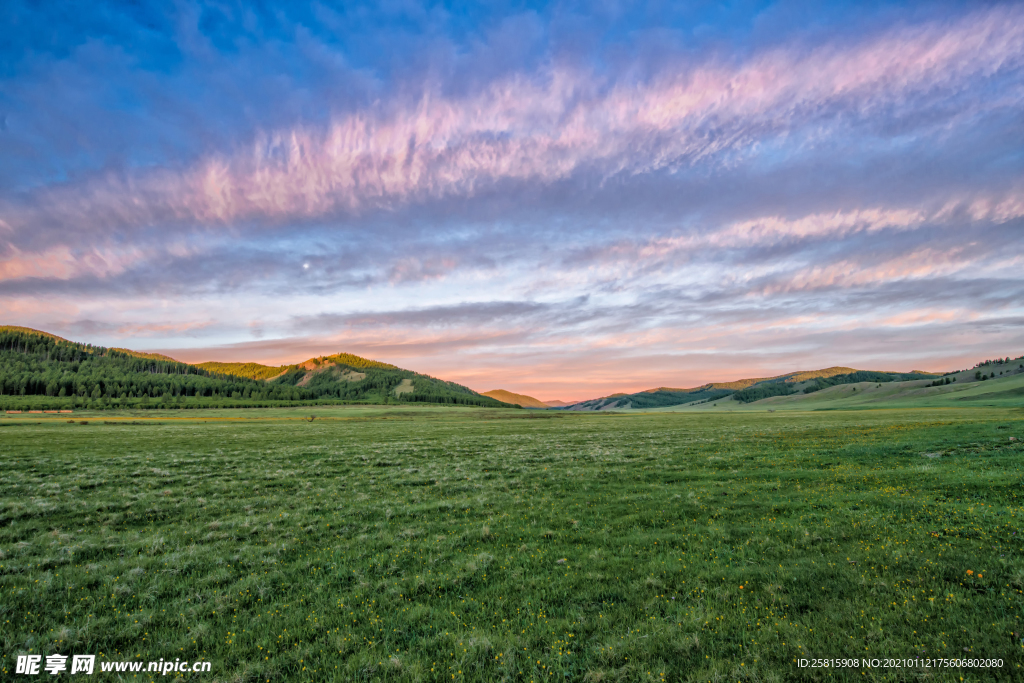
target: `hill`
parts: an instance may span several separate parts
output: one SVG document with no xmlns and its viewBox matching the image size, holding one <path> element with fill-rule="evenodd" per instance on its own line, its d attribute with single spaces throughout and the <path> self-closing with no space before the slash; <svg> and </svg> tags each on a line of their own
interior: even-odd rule
<svg viewBox="0 0 1024 683">
<path fill-rule="evenodd" d="M 930 407 L 1024 407 L 1024 356 L 1013 359 L 1009 358 L 982 361 L 971 368 L 941 375 L 917 371 L 906 373 L 891 373 L 855 370 L 837 375 L 827 371 L 813 371 L 809 373 L 793 373 L 750 384 L 747 388 L 700 400 L 638 408 L 634 405 L 621 405 L 618 400 L 598 408 L 602 410 L 640 410 L 661 412 L 742 411 L 806 411 Z"/>
<path fill-rule="evenodd" d="M 56 341 L 67 342 L 68 340 L 48 332 L 41 331 L 26 327 L 7 325 L 2 325 L 0 328 L 0 334 L 7 333 L 24 334 L 45 337 Z"/>
<path fill-rule="evenodd" d="M 793 372 L 766 378 L 750 378 L 726 382 L 710 383 L 690 388 L 678 388 L 662 387 L 629 394 L 619 393 L 566 406 L 565 410 L 591 411 L 633 409 L 645 410 L 692 404 L 713 403 L 728 397 L 740 403 L 748 403 L 773 396 L 787 395 L 801 391 L 812 391 L 828 386 L 862 381 L 889 382 L 907 379 L 933 378 L 939 375 L 920 373 L 901 373 L 862 371 L 847 367 L 836 366 L 818 370 Z"/>
<path fill-rule="evenodd" d="M 266 380 L 279 376 L 285 372 L 289 366 L 276 367 L 253 363 L 202 362 L 195 366 L 214 373 L 257 380 Z"/>
<path fill-rule="evenodd" d="M 49 334 L 26 328 L 0 327 L 0 402 L 12 408 L 40 404 L 55 407 L 122 405 L 127 406 L 147 405 L 154 399 L 166 403 L 190 399 L 197 403 L 233 398 L 256 398 L 264 400 L 297 400 L 306 397 L 261 386 L 254 382 L 219 376 L 202 369 L 154 354 L 144 354 L 74 342 Z"/>
<path fill-rule="evenodd" d="M 184 364 L 165 356 L 73 342 L 51 334 L 27 328 L 9 326 L 0 328 L 0 407 L 7 409 L 69 408 L 74 406 L 136 408 L 155 405 L 184 408 L 295 404 L 329 401 L 369 403 L 393 403 L 416 402 L 503 407 L 511 406 L 460 385 L 345 353 L 311 359 L 304 363 L 276 368 L 254 364 Z"/>
<path fill-rule="evenodd" d="M 110 350 L 119 352 L 131 357 L 145 359 L 167 361 L 177 363 L 177 360 L 165 355 L 156 353 L 140 352 L 118 347 L 114 347 Z"/>
<path fill-rule="evenodd" d="M 546 409 L 550 407 L 545 403 L 532 397 L 503 390 L 490 390 L 492 391 L 483 392 L 482 396 L 487 396 L 506 403 L 513 404 L 528 408 Z"/>
<path fill-rule="evenodd" d="M 0 326 L 0 333 L 10 333 L 32 335 L 44 337 L 58 342 L 71 343 L 66 339 L 51 333 L 20 326 Z M 119 352 L 127 356 L 137 358 L 175 362 L 176 360 L 162 354 L 132 351 L 133 350 L 115 347 L 109 350 Z"/>
<path fill-rule="evenodd" d="M 847 373 L 857 372 L 852 368 L 835 366 L 826 369 L 811 371 L 803 371 L 770 377 L 760 378 L 750 378 L 726 382 L 711 383 L 691 388 L 676 388 L 662 387 L 645 390 L 636 393 L 678 393 L 687 394 L 705 390 L 717 390 L 721 389 L 738 391 L 760 383 L 777 381 L 798 382 L 821 377 L 830 377 Z M 630 394 L 618 393 L 605 398 L 626 396 Z"/>
<path fill-rule="evenodd" d="M 298 364 L 278 366 L 268 366 L 255 363 L 241 363 L 205 362 L 196 365 L 212 372 L 246 378 L 267 380 L 276 378 L 292 371 L 300 369 L 313 370 L 325 364 L 336 364 L 358 369 L 367 368 L 374 368 L 400 370 L 397 366 L 364 358 L 353 354 L 341 353 L 330 356 L 323 356 L 310 359 Z"/>
<path fill-rule="evenodd" d="M 571 403 L 559 400 L 547 400 L 542 402 L 549 407 L 562 407 L 566 406 L 571 405 Z"/>
<path fill-rule="evenodd" d="M 983 362 L 968 370 L 952 372 L 937 378 L 910 379 L 888 382 L 865 381 L 831 385 L 820 388 L 810 384 L 811 392 L 801 391 L 790 394 L 768 397 L 745 403 L 738 401 L 735 396 L 729 396 L 712 403 L 683 405 L 656 409 L 660 411 L 785 411 L 789 410 L 804 411 L 907 408 L 1024 407 L 1024 357 Z"/>
<path fill-rule="evenodd" d="M 393 366 L 389 364 L 368 360 L 348 353 L 311 359 L 303 363 L 287 367 L 283 373 L 268 381 L 274 385 L 289 386 L 312 392 L 319 396 L 349 401 L 365 401 L 378 403 L 399 402 L 419 402 L 500 407 L 511 407 L 507 403 L 479 394 L 464 386 Z"/>
</svg>

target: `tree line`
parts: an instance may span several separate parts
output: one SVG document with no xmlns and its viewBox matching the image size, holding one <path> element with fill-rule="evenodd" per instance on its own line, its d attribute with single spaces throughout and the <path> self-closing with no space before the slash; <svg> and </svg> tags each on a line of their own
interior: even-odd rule
<svg viewBox="0 0 1024 683">
<path fill-rule="evenodd" d="M 382 363 L 358 369 L 366 378 L 357 382 L 346 381 L 334 372 L 315 373 L 308 382 L 305 371 L 297 369 L 272 382 L 216 373 L 177 361 L 149 358 L 126 351 L 72 342 L 43 334 L 0 328 L 0 402 L 6 410 L 41 404 L 46 407 L 195 407 L 201 405 L 253 405 L 330 400 L 344 402 L 377 403 L 411 401 L 501 407 L 505 404 L 477 394 L 465 387 L 396 368 Z M 414 393 L 395 394 L 394 390 L 405 378 L 413 381 Z"/>
</svg>

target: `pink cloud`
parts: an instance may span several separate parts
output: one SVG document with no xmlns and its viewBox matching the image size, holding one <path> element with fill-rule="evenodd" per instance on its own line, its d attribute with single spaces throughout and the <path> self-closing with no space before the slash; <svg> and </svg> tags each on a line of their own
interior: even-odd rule
<svg viewBox="0 0 1024 683">
<path fill-rule="evenodd" d="M 73 250 L 67 246 L 57 245 L 40 252 L 24 253 L 10 244 L 8 254 L 0 260 L 0 280 L 9 280 L 23 278 L 46 278 L 67 280 L 88 275 L 106 277 L 124 272 L 130 266 L 146 258 L 149 254 L 142 249 L 130 247 L 122 249 L 94 248 L 79 250 Z"/>
<path fill-rule="evenodd" d="M 1019 7 L 998 7 L 968 15 L 957 22 L 896 28 L 862 44 L 811 50 L 777 49 L 739 65 L 710 63 L 662 75 L 646 83 L 617 84 L 591 73 L 556 66 L 540 77 L 515 76 L 465 98 L 448 98 L 430 90 L 414 103 L 393 103 L 336 120 L 325 129 L 298 127 L 264 133 L 239 153 L 212 156 L 185 172 L 160 171 L 129 178 L 106 178 L 87 185 L 51 189 L 45 205 L 29 209 L 2 208 L 5 221 L 20 231 L 43 213 L 65 225 L 83 215 L 93 224 L 148 226 L 170 221 L 216 225 L 254 219 L 277 221 L 341 212 L 361 212 L 431 198 L 471 195 L 502 180 L 557 181 L 584 167 L 595 167 L 605 174 L 649 172 L 751 145 L 758 135 L 782 133 L 797 121 L 815 119 L 834 106 L 866 116 L 875 109 L 911 106 L 916 98 L 946 96 L 1002 69 L 1018 67 L 1024 59 L 1024 11 Z M 1004 94 L 992 107 L 1019 106 L 1021 95 Z"/>
<path fill-rule="evenodd" d="M 953 274 L 972 265 L 973 259 L 961 257 L 961 250 L 941 251 L 925 248 L 878 263 L 867 263 L 851 260 L 845 260 L 825 265 L 817 265 L 804 268 L 760 290 L 757 294 L 769 296 L 779 293 L 837 287 L 845 288 L 879 284 L 894 280 L 917 279 Z"/>
<path fill-rule="evenodd" d="M 128 323 L 115 325 L 114 333 L 123 338 L 129 338 L 155 336 L 185 335 L 206 330 L 214 326 L 214 322 L 187 322 L 185 323 L 146 323 L 134 324 Z"/>
</svg>

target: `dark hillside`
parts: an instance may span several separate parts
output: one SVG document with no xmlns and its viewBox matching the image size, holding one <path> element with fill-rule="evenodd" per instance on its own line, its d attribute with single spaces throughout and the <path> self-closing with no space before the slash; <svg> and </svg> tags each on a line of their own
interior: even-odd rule
<svg viewBox="0 0 1024 683">
<path fill-rule="evenodd" d="M 308 361 L 300 365 L 291 366 L 286 373 L 271 381 L 271 385 L 296 387 L 311 391 L 320 397 L 326 397 L 349 401 L 392 402 L 418 402 L 499 407 L 511 407 L 506 404 L 489 397 L 478 394 L 464 386 L 434 378 L 390 365 L 371 361 L 347 354 L 337 354 L 315 363 Z M 344 359 L 358 359 L 359 366 L 326 359 Z"/>
<path fill-rule="evenodd" d="M 465 387 L 347 354 L 327 358 L 349 360 L 359 366 L 344 365 L 330 361 L 294 366 L 274 381 L 223 374 L 161 356 L 78 343 L 26 328 L 0 327 L 0 409 L 133 408 L 157 407 L 182 408 L 273 405 L 324 402 L 396 403 L 413 402 L 509 407 L 503 403 L 475 393 Z"/>
<path fill-rule="evenodd" d="M 275 401 L 293 401 L 314 398 L 311 394 L 287 388 L 269 387 L 263 383 L 215 374 L 187 364 L 120 350 L 72 342 L 50 335 L 7 328 L 0 332 L 0 402 L 10 409 L 38 403 L 47 407 L 139 407 L 157 403 L 170 407 L 187 404 L 216 403 L 236 399 Z"/>
</svg>

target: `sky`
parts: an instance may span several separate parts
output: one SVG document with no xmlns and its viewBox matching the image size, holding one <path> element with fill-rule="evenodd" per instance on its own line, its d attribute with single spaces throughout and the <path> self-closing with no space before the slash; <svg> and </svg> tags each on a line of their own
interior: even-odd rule
<svg viewBox="0 0 1024 683">
<path fill-rule="evenodd" d="M 485 390 L 501 388 L 549 400 L 576 400 L 661 386 L 678 387 L 841 365 L 874 370 L 949 370 L 1024 352 L 1024 4 L 997 2 L 629 2 L 433 4 L 400 1 L 329 3 L 39 3 L 8 0 L 0 5 L 5 37 L 0 44 L 0 324 L 24 325 L 88 343 L 160 351 L 187 362 L 246 360 L 278 365 L 344 350 Z"/>
</svg>

